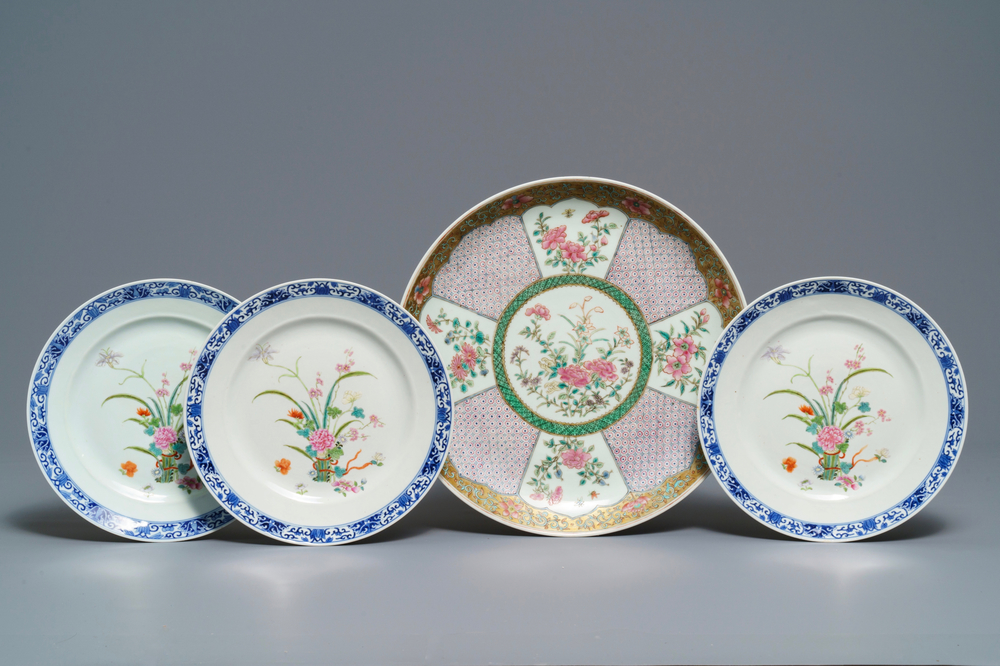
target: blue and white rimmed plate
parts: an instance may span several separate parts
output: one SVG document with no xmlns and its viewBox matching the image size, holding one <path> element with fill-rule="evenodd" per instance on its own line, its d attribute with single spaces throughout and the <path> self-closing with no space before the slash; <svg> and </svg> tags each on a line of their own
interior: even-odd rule
<svg viewBox="0 0 1000 666">
<path fill-rule="evenodd" d="M 137 541 L 189 540 L 221 528 L 232 519 L 209 495 L 193 467 L 185 440 L 183 424 L 184 393 L 195 358 L 209 332 L 238 303 L 226 294 L 200 284 L 178 280 L 153 280 L 127 284 L 100 294 L 80 306 L 56 329 L 42 350 L 32 374 L 27 401 L 28 428 L 33 450 L 41 469 L 57 494 L 81 516 L 108 531 Z"/>
<path fill-rule="evenodd" d="M 957 461 L 965 435 L 968 409 L 965 381 L 957 356 L 938 325 L 913 302 L 888 288 L 862 280 L 834 277 L 809 279 L 783 286 L 754 301 L 727 326 L 709 359 L 700 394 L 699 429 L 707 459 L 724 489 L 742 509 L 766 526 L 793 537 L 814 541 L 851 541 L 876 535 L 901 524 L 925 506 L 943 485 Z"/>
<path fill-rule="evenodd" d="M 432 343 L 411 315 L 383 295 L 351 282 L 328 280 L 302 280 L 276 286 L 246 300 L 215 328 L 196 363 L 188 395 L 187 432 L 197 466 L 210 492 L 233 515 L 248 526 L 275 539 L 304 545 L 326 545 L 358 540 L 378 532 L 403 516 L 424 496 L 442 467 L 450 435 L 452 406 L 446 374 Z"/>
</svg>

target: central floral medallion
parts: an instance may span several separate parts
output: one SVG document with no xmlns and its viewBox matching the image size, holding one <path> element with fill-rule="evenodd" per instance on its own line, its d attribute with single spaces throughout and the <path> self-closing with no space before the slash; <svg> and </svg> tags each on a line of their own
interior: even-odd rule
<svg viewBox="0 0 1000 666">
<path fill-rule="evenodd" d="M 641 396 L 649 377 L 652 363 L 652 345 L 647 325 L 638 307 L 626 293 L 611 283 L 587 275 L 559 275 L 537 281 L 518 294 L 504 310 L 498 322 L 493 352 L 497 383 L 501 394 L 510 407 L 529 423 L 548 433 L 577 436 L 604 430 L 624 416 Z"/>
</svg>

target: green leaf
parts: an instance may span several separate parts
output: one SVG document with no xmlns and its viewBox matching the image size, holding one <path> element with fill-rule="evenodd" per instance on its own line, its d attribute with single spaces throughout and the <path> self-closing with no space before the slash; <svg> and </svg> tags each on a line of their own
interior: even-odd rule
<svg viewBox="0 0 1000 666">
<path fill-rule="evenodd" d="M 800 398 L 806 402 L 810 403 L 809 399 L 801 393 L 790 389 L 779 389 L 768 394 L 763 398 L 766 399 L 777 394 L 789 394 L 794 395 Z"/>
<path fill-rule="evenodd" d="M 182 405 L 178 404 L 173 404 L 170 409 L 171 414 L 176 416 L 177 415 L 181 414 L 181 413 L 183 409 Z"/>
<path fill-rule="evenodd" d="M 790 442 L 786 444 L 786 446 L 791 445 L 795 445 L 800 447 L 811 453 L 815 453 L 812 448 L 808 446 L 801 443 L 795 442 Z"/>
<path fill-rule="evenodd" d="M 306 457 L 311 461 L 313 460 L 313 457 L 309 455 L 306 451 L 301 448 L 294 446 L 289 445 L 285 445 L 285 447 L 296 451 L 300 453 Z"/>
<path fill-rule="evenodd" d="M 116 394 L 108 397 L 102 402 L 102 406 L 110 400 L 115 399 L 127 399 L 132 400 L 139 403 L 143 405 L 147 410 L 152 411 L 146 401 L 142 400 L 142 399 L 130 394 Z"/>
<path fill-rule="evenodd" d="M 859 415 L 846 422 L 842 427 L 842 430 L 846 431 L 852 424 L 860 419 L 865 418 L 865 415 Z"/>
<path fill-rule="evenodd" d="M 278 419 L 274 422 L 283 422 L 288 424 L 291 426 L 297 431 L 299 430 L 299 426 L 295 423 L 287 419 L 281 418 L 282 419 Z"/>
<path fill-rule="evenodd" d="M 122 450 L 133 450 L 144 453 L 156 459 L 159 457 L 148 450 L 135 446 L 127 446 Z"/>
<path fill-rule="evenodd" d="M 299 407 L 299 403 L 286 393 L 280 391 L 274 390 L 266 390 L 256 395 L 252 400 L 252 402 L 261 396 L 270 394 L 277 395 L 284 398 L 292 403 L 298 407 Z M 302 411 L 300 407 L 299 411 Z"/>
<path fill-rule="evenodd" d="M 891 373 L 889 373 L 885 370 L 877 368 L 867 368 L 863 369 L 857 370 L 847 376 L 841 383 L 842 385 L 854 377 L 861 374 L 869 372 L 877 372 L 886 374 L 892 377 Z"/>
<path fill-rule="evenodd" d="M 298 410 L 304 414 L 308 414 L 315 417 L 311 408 L 302 406 L 290 396 L 283 392 L 275 390 L 266 390 L 256 395 L 252 400 L 252 402 L 261 396 L 270 394 L 277 395 L 284 398 L 294 404 Z"/>
<path fill-rule="evenodd" d="M 327 415 L 331 418 L 336 418 L 344 412 L 342 410 L 336 407 L 328 407 L 326 411 Z"/>
<path fill-rule="evenodd" d="M 360 421 L 356 420 L 351 420 L 346 422 L 342 425 L 339 427 L 334 436 L 339 436 L 341 432 L 351 424 L 354 423 L 360 423 Z"/>
<path fill-rule="evenodd" d="M 788 414 L 787 416 L 783 417 L 782 421 L 783 420 L 790 418 L 796 419 L 804 423 L 808 426 L 812 423 L 812 421 L 799 414 Z"/>
<path fill-rule="evenodd" d="M 376 377 L 371 373 L 363 371 L 353 371 L 344 374 L 339 377 L 334 383 L 331 389 L 336 386 L 339 382 L 345 379 L 358 376 L 369 376 Z"/>
<path fill-rule="evenodd" d="M 143 421 L 133 417 L 124 420 L 123 423 L 131 421 L 139 424 L 145 428 L 147 424 Z"/>
<path fill-rule="evenodd" d="M 870 412 L 871 410 L 870 404 L 867 402 L 861 402 L 858 407 L 859 411 L 864 414 Z"/>
<path fill-rule="evenodd" d="M 846 403 L 842 402 L 835 402 L 833 405 L 833 409 L 834 413 L 839 413 L 841 414 L 847 412 L 847 407 Z"/>
</svg>

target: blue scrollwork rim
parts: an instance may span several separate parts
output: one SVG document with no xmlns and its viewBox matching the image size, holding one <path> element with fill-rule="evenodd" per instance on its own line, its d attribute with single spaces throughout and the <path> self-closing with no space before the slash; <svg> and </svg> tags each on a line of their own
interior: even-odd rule
<svg viewBox="0 0 1000 666">
<path fill-rule="evenodd" d="M 715 476 L 728 494 L 744 511 L 768 527 L 790 536 L 811 541 L 849 541 L 867 538 L 896 527 L 922 509 L 943 486 L 959 457 L 967 429 L 968 401 L 966 384 L 959 360 L 947 338 L 935 322 L 913 302 L 895 291 L 875 283 L 853 278 L 827 277 L 793 282 L 765 294 L 749 305 L 726 327 L 712 352 L 705 372 L 699 397 L 699 433 L 703 449 Z M 763 315 L 789 301 L 822 294 L 840 294 L 864 299 L 888 308 L 909 322 L 926 341 L 938 360 L 949 395 L 948 428 L 941 448 L 932 468 L 913 492 L 892 507 L 862 520 L 846 523 L 813 523 L 782 514 L 759 500 L 745 488 L 729 467 L 717 437 L 714 408 L 716 384 L 727 357 L 739 337 Z"/>
<path fill-rule="evenodd" d="M 62 357 L 75 338 L 90 324 L 104 314 L 133 302 L 161 298 L 179 299 L 199 302 L 216 310 L 223 316 L 234 309 L 238 302 L 227 294 L 202 284 L 176 279 L 138 281 L 121 285 L 96 296 L 84 303 L 60 324 L 45 344 L 32 371 L 27 398 L 27 426 L 34 455 L 49 484 L 62 500 L 84 518 L 106 531 L 137 541 L 180 541 L 199 537 L 219 529 L 233 519 L 221 506 L 191 519 L 177 521 L 152 521 L 119 513 L 96 502 L 65 472 L 54 450 L 49 433 L 48 395 L 52 379 Z"/>
<path fill-rule="evenodd" d="M 270 288 L 244 301 L 222 321 L 208 339 L 193 368 L 188 391 L 186 422 L 187 441 L 192 457 L 206 486 L 220 504 L 235 517 L 250 528 L 277 540 L 304 545 L 330 545 L 356 541 L 373 535 L 399 519 L 417 504 L 433 484 L 445 460 L 451 432 L 453 402 L 445 368 L 431 341 L 414 317 L 389 298 L 364 286 L 345 281 L 328 279 L 296 280 Z M 329 297 L 352 301 L 369 308 L 387 319 L 408 338 L 422 360 L 434 388 L 436 411 L 434 431 L 427 454 L 417 474 L 399 495 L 379 510 L 358 520 L 346 524 L 317 527 L 287 523 L 257 509 L 233 490 L 216 467 L 202 428 L 202 407 L 205 387 L 213 366 L 230 338 L 245 324 L 264 311 L 291 300 L 311 297 Z"/>
</svg>

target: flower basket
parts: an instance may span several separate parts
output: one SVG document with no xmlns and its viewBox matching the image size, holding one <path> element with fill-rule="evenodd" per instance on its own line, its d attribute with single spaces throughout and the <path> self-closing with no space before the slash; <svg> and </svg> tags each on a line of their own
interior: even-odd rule
<svg viewBox="0 0 1000 666">
<path fill-rule="evenodd" d="M 179 470 L 177 466 L 182 454 L 174 452 L 175 453 L 162 454 L 156 465 L 160 470 L 162 474 L 155 480 L 159 483 L 171 483 L 176 481 L 180 476 Z"/>
<path fill-rule="evenodd" d="M 842 473 L 840 463 L 841 455 L 838 451 L 837 453 L 824 453 L 822 460 L 823 472 L 821 478 L 824 480 L 832 480 Z"/>
<path fill-rule="evenodd" d="M 316 458 L 313 463 L 313 467 L 316 472 L 315 480 L 318 482 L 322 482 L 326 483 L 331 481 L 334 461 L 327 457 L 328 458 Z"/>
</svg>

